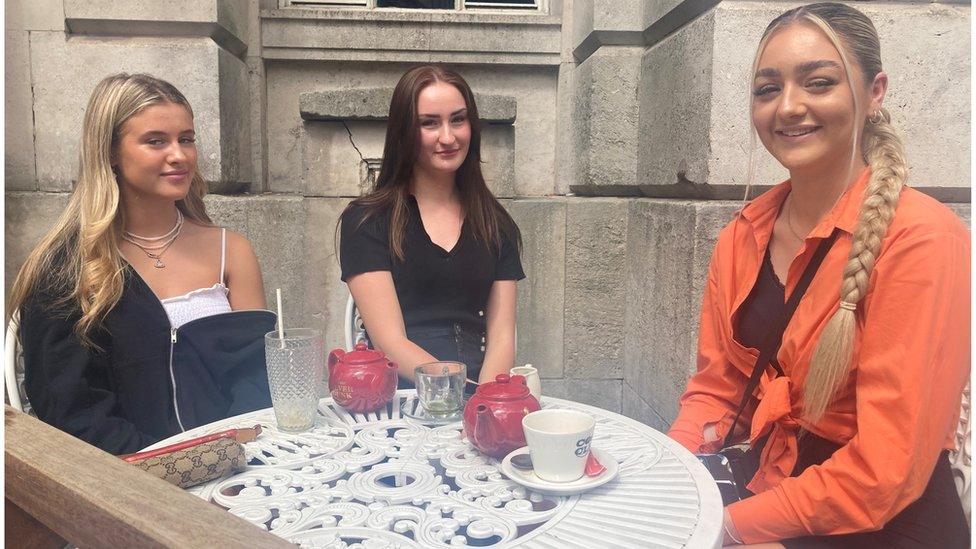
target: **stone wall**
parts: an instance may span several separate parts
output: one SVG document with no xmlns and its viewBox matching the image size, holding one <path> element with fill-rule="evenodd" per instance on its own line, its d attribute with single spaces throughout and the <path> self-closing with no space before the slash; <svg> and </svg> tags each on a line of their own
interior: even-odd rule
<svg viewBox="0 0 976 549">
<path fill-rule="evenodd" d="M 550 0 L 548 13 L 377 12 L 336 9 L 280 8 L 277 0 L 185 0 L 174 10 L 146 0 L 19 0 L 6 2 L 5 288 L 29 251 L 65 205 L 75 176 L 80 121 L 88 93 L 101 76 L 122 70 L 151 72 L 174 82 L 194 105 L 202 169 L 212 192 L 206 201 L 215 221 L 245 234 L 252 241 L 263 270 L 269 298 L 279 286 L 286 296 L 286 323 L 321 328 L 329 346 L 341 346 L 346 289 L 340 281 L 333 241 L 336 222 L 346 202 L 366 188 L 369 170 L 381 156 L 389 94 L 399 75 L 413 64 L 431 61 L 453 63 L 474 88 L 489 124 L 484 135 L 485 170 L 491 186 L 523 230 L 525 280 L 519 284 L 517 362 L 533 362 L 542 372 L 544 393 L 619 411 L 663 430 L 675 416 L 677 399 L 693 369 L 699 308 L 707 263 L 718 232 L 738 207 L 749 150 L 746 74 L 763 25 L 792 2 L 689 0 Z M 891 82 L 888 101 L 897 124 L 907 133 L 915 185 L 945 201 L 969 223 L 969 3 L 856 3 L 878 23 Z M 757 183 L 774 183 L 784 176 L 760 147 Z"/>
</svg>

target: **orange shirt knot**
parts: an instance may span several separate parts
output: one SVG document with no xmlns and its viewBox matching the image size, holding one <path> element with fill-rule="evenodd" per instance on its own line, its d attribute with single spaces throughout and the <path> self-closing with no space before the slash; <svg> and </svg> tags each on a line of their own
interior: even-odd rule
<svg viewBox="0 0 976 549">
<path fill-rule="evenodd" d="M 790 476 L 796 463 L 798 454 L 796 434 L 799 426 L 790 414 L 792 410 L 790 396 L 792 381 L 788 376 L 780 376 L 766 385 L 764 394 L 753 416 L 750 439 L 753 444 L 764 435 L 769 435 L 759 460 L 759 470 L 747 487 L 753 492 L 758 494 L 777 485 Z"/>
</svg>

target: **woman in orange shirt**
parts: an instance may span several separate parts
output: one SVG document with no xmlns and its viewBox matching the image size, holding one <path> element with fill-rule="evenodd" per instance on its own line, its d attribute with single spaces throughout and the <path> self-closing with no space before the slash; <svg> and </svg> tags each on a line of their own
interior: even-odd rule
<svg viewBox="0 0 976 549">
<path fill-rule="evenodd" d="M 951 210 L 905 185 L 908 170 L 903 148 L 882 105 L 889 81 L 881 66 L 878 36 L 868 17 L 842 4 L 820 3 L 789 10 L 769 24 L 759 46 L 753 72 L 752 122 L 763 145 L 790 173 L 790 178 L 745 206 L 721 233 L 712 258 L 702 309 L 697 373 L 692 377 L 669 435 L 693 452 L 715 452 L 731 428 L 737 441 L 750 440 L 760 466 L 747 487 L 756 495 L 727 506 L 725 516 L 726 543 L 767 544 L 771 547 L 969 547 L 969 533 L 944 450 L 952 448 L 960 401 L 970 371 L 970 247 L 968 231 Z M 762 343 L 821 241 L 836 233 L 836 238 L 787 326 L 780 349 L 764 373 L 738 425 L 731 424 Z"/>
</svg>

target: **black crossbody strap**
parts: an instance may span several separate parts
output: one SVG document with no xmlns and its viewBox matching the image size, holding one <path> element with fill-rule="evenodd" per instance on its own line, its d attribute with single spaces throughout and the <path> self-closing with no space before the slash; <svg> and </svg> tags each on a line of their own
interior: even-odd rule
<svg viewBox="0 0 976 549">
<path fill-rule="evenodd" d="M 723 442 L 722 447 L 727 447 L 731 444 L 735 427 L 751 396 L 758 385 L 765 368 L 776 355 L 781 345 L 785 330 L 802 297 L 810 284 L 824 258 L 836 239 L 838 231 L 836 228 L 827 239 L 822 240 L 803 273 L 787 302 L 782 316 L 779 321 L 769 333 L 757 359 L 733 421 Z M 782 370 L 774 363 L 779 374 L 783 375 Z"/>
</svg>

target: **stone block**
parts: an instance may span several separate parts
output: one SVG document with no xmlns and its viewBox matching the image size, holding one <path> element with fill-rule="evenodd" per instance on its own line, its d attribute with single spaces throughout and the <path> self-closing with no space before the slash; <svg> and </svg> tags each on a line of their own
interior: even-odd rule
<svg viewBox="0 0 976 549">
<path fill-rule="evenodd" d="M 687 237 L 694 234 L 695 220 L 693 205 L 689 202 L 636 200 L 632 203 L 627 234 L 628 257 L 626 263 L 628 300 L 626 318 L 623 377 L 626 384 L 639 394 L 646 403 L 664 416 L 676 411 L 677 398 L 683 390 L 693 364 L 700 300 L 695 298 L 692 281 L 693 239 Z"/>
<path fill-rule="evenodd" d="M 616 413 L 621 413 L 621 392 L 622 382 L 618 379 L 580 379 L 566 378 L 564 379 L 541 379 L 541 386 L 543 402 L 548 397 L 558 398 L 589 405 Z"/>
<path fill-rule="evenodd" d="M 642 183 L 654 186 L 659 195 L 668 187 L 682 187 L 683 181 L 706 182 L 708 172 L 709 142 L 702 138 L 708 134 L 711 120 L 709 110 L 702 107 L 709 103 L 711 92 L 711 74 L 712 42 L 700 39 L 713 33 L 714 19 L 710 15 L 693 21 L 670 39 L 648 50 L 643 57 L 640 86 L 640 104 L 639 139 L 643 153 L 638 160 L 638 172 Z M 680 190 L 673 193 L 680 196 Z"/>
<path fill-rule="evenodd" d="M 547 196 L 554 193 L 555 150 L 557 145 L 557 127 L 555 107 L 557 103 L 558 66 L 548 67 L 522 67 L 499 70 L 491 68 L 481 71 L 465 71 L 464 76 L 475 90 L 495 90 L 499 94 L 509 94 L 515 97 L 518 105 L 518 120 L 514 127 L 515 139 L 512 153 L 514 157 L 514 196 L 525 197 Z"/>
<path fill-rule="evenodd" d="M 216 193 L 232 193 L 248 190 L 255 178 L 252 161 L 251 120 L 251 89 L 247 66 L 224 48 L 216 51 L 218 72 L 216 82 L 211 83 L 218 87 L 219 128 L 220 136 L 220 163 L 219 178 L 210 180 L 210 191 Z"/>
<path fill-rule="evenodd" d="M 407 10 L 398 11 L 333 9 L 286 9 L 268 11 L 262 15 L 262 50 L 268 58 L 332 61 L 373 61 L 406 63 L 433 62 L 540 66 L 559 64 L 560 16 L 528 13 L 513 14 Z M 348 44 L 357 44 L 357 48 L 350 48 Z"/>
<path fill-rule="evenodd" d="M 66 193 L 9 192 L 5 192 L 5 235 L 4 244 L 5 289 L 8 297 L 11 286 L 26 258 L 47 232 L 53 227 L 55 222 L 67 205 L 70 195 Z"/>
<path fill-rule="evenodd" d="M 643 47 L 604 46 L 577 66 L 575 75 L 576 101 L 574 105 L 574 150 L 580 158 L 578 179 L 570 189 L 578 194 L 638 195 L 636 185 L 638 164 L 640 156 L 639 113 L 636 91 L 640 76 Z"/>
<path fill-rule="evenodd" d="M 643 18 L 644 28 L 643 35 L 646 47 L 652 46 L 678 29 L 714 7 L 721 0 L 644 0 Z"/>
<path fill-rule="evenodd" d="M 75 34 L 128 36 L 160 35 L 208 37 L 236 56 L 243 57 L 247 47 L 248 20 L 251 0 L 179 0 L 163 3 L 146 0 L 64 0 L 64 14 L 68 30 Z"/>
<path fill-rule="evenodd" d="M 65 27 L 65 16 L 63 4 L 63 0 L 7 0 L 4 4 L 4 22 L 6 31 L 63 31 Z"/>
<path fill-rule="evenodd" d="M 626 318 L 626 328 L 624 380 L 658 416 L 670 422 L 677 414 L 677 399 L 684 391 L 689 376 L 694 371 L 701 301 L 710 257 L 718 232 L 731 218 L 738 203 L 670 200 L 636 200 L 631 202 L 627 241 L 628 257 L 626 263 L 628 304 Z"/>
<path fill-rule="evenodd" d="M 371 189 L 373 184 L 367 180 L 366 161 L 377 161 L 382 158 L 386 125 L 381 122 L 351 121 L 316 122 L 306 122 L 304 134 L 307 141 L 302 148 L 303 155 L 304 180 L 306 184 L 306 194 L 312 196 L 357 196 Z"/>
<path fill-rule="evenodd" d="M 393 88 L 380 88 L 328 90 L 302 93 L 299 102 L 301 117 L 306 120 L 348 120 L 387 121 Z M 517 113 L 517 105 L 514 97 L 508 96 L 474 93 L 480 121 L 488 123 L 510 124 L 515 122 Z"/>
<path fill-rule="evenodd" d="M 517 200 L 504 200 L 503 204 L 519 226 L 523 241 L 522 264 L 526 277 L 518 283 L 518 307 L 517 311 L 518 341 L 516 357 L 516 364 L 530 363 L 539 369 L 541 377 L 558 378 L 564 375 L 563 356 L 564 327 L 563 323 L 566 237 L 566 203 L 557 199 L 521 199 Z"/>
<path fill-rule="evenodd" d="M 958 215 L 965 225 L 971 228 L 971 204 L 967 203 L 951 203 L 946 205 L 957 215 Z"/>
<path fill-rule="evenodd" d="M 721 1 L 718 6 L 653 46 L 646 54 L 643 65 L 644 81 L 639 89 L 641 109 L 641 137 L 652 150 L 639 173 L 641 190 L 644 195 L 733 198 L 740 196 L 747 177 L 750 155 L 755 155 L 757 166 L 755 183 L 769 185 L 785 179 L 786 172 L 756 141 L 755 150 L 750 149 L 749 90 L 751 63 L 764 26 L 790 5 L 743 1 Z M 874 20 L 881 38 L 884 65 L 891 80 L 886 100 L 895 125 L 905 137 L 915 185 L 946 201 L 968 200 L 971 166 L 969 137 L 971 126 L 968 114 L 971 84 L 968 72 L 957 69 L 969 63 L 970 7 L 941 4 L 900 4 L 893 10 L 886 6 L 860 3 L 857 7 Z M 687 181 L 683 188 L 674 184 L 682 172 Z M 681 93 L 673 93 L 674 85 L 681 84 Z M 664 147 L 676 138 L 677 147 Z"/>
<path fill-rule="evenodd" d="M 262 271 L 266 298 L 270 309 L 275 308 L 275 288 L 282 288 L 286 325 L 299 326 L 306 318 L 306 312 L 315 305 L 306 299 L 305 290 L 309 248 L 307 244 L 306 229 L 307 210 L 304 198 L 275 195 L 250 195 L 234 196 L 208 195 L 205 199 L 208 211 L 215 223 L 241 233 L 250 240 Z"/>
<path fill-rule="evenodd" d="M 370 49 L 417 51 L 429 51 L 430 33 L 428 21 L 407 16 L 402 12 L 391 12 L 383 19 L 370 18 L 350 10 L 338 13 L 336 18 L 324 18 L 320 12 L 316 18 L 303 10 L 292 9 L 273 11 L 264 15 L 262 23 L 262 50 L 274 57 L 276 49 L 294 50 L 297 46 L 307 50 L 347 50 L 349 44 L 361 44 Z"/>
<path fill-rule="evenodd" d="M 625 380 L 622 385 L 622 399 L 621 414 L 631 418 L 647 425 L 662 432 L 666 432 L 671 422 L 661 417 Z"/>
<path fill-rule="evenodd" d="M 579 172 L 577 151 L 574 146 L 577 140 L 573 132 L 574 122 L 574 96 L 576 72 L 575 63 L 565 62 L 560 65 L 557 92 L 557 109 L 555 155 L 555 194 L 563 195 L 568 194 L 575 183 Z"/>
<path fill-rule="evenodd" d="M 560 36 L 560 63 L 574 63 L 573 50 L 575 45 L 574 38 L 574 30 L 577 18 L 577 13 L 580 8 L 580 1 L 566 2 L 565 5 L 560 6 L 561 10 L 560 16 L 562 21 Z"/>
<path fill-rule="evenodd" d="M 7 30 L 5 34 L 5 144 L 5 190 L 36 190 L 34 143 L 34 130 L 33 101 L 30 72 L 29 33 L 25 31 Z"/>
<path fill-rule="evenodd" d="M 250 183 L 249 134 L 247 130 L 248 106 L 246 68 L 241 61 L 221 50 L 212 40 L 205 38 L 144 38 L 74 37 L 69 41 L 61 32 L 32 32 L 30 41 L 34 99 L 37 178 L 41 190 L 65 191 L 69 189 L 77 171 L 78 144 L 84 111 L 90 92 L 103 77 L 119 72 L 147 72 L 171 82 L 184 93 L 194 110 L 200 170 L 213 189 L 224 192 L 242 189 Z"/>
<path fill-rule="evenodd" d="M 70 19 L 85 20 L 105 20 L 128 21 L 136 20 L 157 21 L 207 22 L 216 21 L 218 0 L 177 0 L 166 3 L 154 2 L 150 0 L 63 0 L 65 16 Z"/>
<path fill-rule="evenodd" d="M 628 302 L 626 271 L 628 235 L 628 201 L 621 199 L 567 199 L 566 222 L 566 258 L 564 319 L 565 345 L 564 357 L 566 377 L 615 379 L 623 376 L 625 329 L 625 313 Z"/>
<path fill-rule="evenodd" d="M 322 120 L 326 121 L 343 120 L 387 121 L 393 88 L 369 88 L 367 89 L 347 89 L 306 92 L 301 94 L 299 100 L 299 106 L 301 117 L 305 120 Z"/>
<path fill-rule="evenodd" d="M 431 25 L 430 46 L 431 62 L 490 62 L 526 64 L 554 65 L 559 63 L 561 24 L 559 17 L 525 14 L 511 16 L 519 19 L 480 18 L 477 22 L 467 20 L 439 21 Z"/>
<path fill-rule="evenodd" d="M 248 6 L 248 10 L 246 20 L 247 30 L 245 34 L 247 38 L 247 50 L 246 55 L 249 57 L 262 57 L 261 32 L 262 20 L 261 13 L 264 9 L 272 8 L 277 8 L 277 0 L 247 0 Z M 266 8 L 265 5 L 270 5 Z"/>
<path fill-rule="evenodd" d="M 688 0 L 644 0 L 644 4 L 642 13 L 643 17 L 643 24 L 645 29 L 658 22 L 670 12 L 676 8 L 680 8 L 684 4 L 692 3 Z"/>
<path fill-rule="evenodd" d="M 493 124 L 485 127 L 482 132 L 481 149 L 481 168 L 488 187 L 496 197 L 512 197 L 517 195 L 515 185 L 515 130 L 511 125 Z"/>
<path fill-rule="evenodd" d="M 266 94 L 264 61 L 258 56 L 248 56 L 245 60 L 247 70 L 249 99 L 248 112 L 250 123 L 250 139 L 249 146 L 252 182 L 250 192 L 263 192 L 267 190 L 267 149 L 266 145 L 267 123 L 267 94 Z"/>
<path fill-rule="evenodd" d="M 594 29 L 594 5 L 597 0 L 573 0 L 572 5 L 572 15 L 569 41 L 570 43 L 569 47 L 572 52 L 587 39 Z M 590 46 L 595 51 L 596 47 Z M 583 61 L 579 59 L 576 61 Z"/>
<path fill-rule="evenodd" d="M 338 220 L 349 199 L 341 198 L 308 198 L 307 203 L 307 220 L 304 228 L 305 238 L 304 284 L 303 291 L 299 296 L 306 302 L 303 324 L 318 329 L 323 333 L 323 343 L 326 350 L 344 346 L 344 316 L 346 303 L 349 293 L 345 284 L 340 279 L 341 271 L 336 250 L 335 231 Z"/>
<path fill-rule="evenodd" d="M 396 83 L 408 66 L 395 64 L 320 63 L 313 65 L 289 62 L 274 62 L 267 65 L 267 147 L 269 189 L 275 192 L 303 192 L 324 187 L 323 179 L 333 177 L 328 174 L 316 174 L 314 180 L 305 181 L 317 164 L 310 159 L 355 155 L 350 165 L 343 158 L 341 184 L 328 181 L 328 188 L 342 188 L 342 196 L 352 196 L 360 179 L 359 155 L 349 147 L 348 134 L 343 137 L 327 122 L 303 120 L 300 114 L 302 95 L 335 89 L 336 82 L 345 82 L 355 89 L 387 88 Z M 491 124 L 485 129 L 482 151 L 485 172 L 490 188 L 500 196 L 545 196 L 553 193 L 556 131 L 555 113 L 557 77 L 556 69 L 545 68 L 466 66 L 460 71 L 480 97 L 495 96 L 513 97 L 518 106 L 518 121 L 515 125 Z M 385 123 L 357 121 L 359 125 L 348 123 L 349 127 L 373 128 L 361 137 L 359 132 L 353 130 L 355 142 L 368 158 L 362 144 L 377 144 L 371 158 L 380 158 L 385 137 Z M 372 112 L 379 107 L 370 107 L 367 111 Z"/>
<path fill-rule="evenodd" d="M 643 41 L 642 32 L 644 28 L 642 14 L 646 0 L 586 0 L 588 1 L 574 3 L 574 11 L 578 10 L 572 22 L 573 56 L 578 62 L 582 62 L 604 46 L 618 45 L 641 46 Z"/>
<path fill-rule="evenodd" d="M 646 0 L 594 0 L 593 5 L 593 26 L 594 30 L 621 31 L 643 31 L 643 22 L 641 16 L 645 4 L 650 3 Z"/>
</svg>

